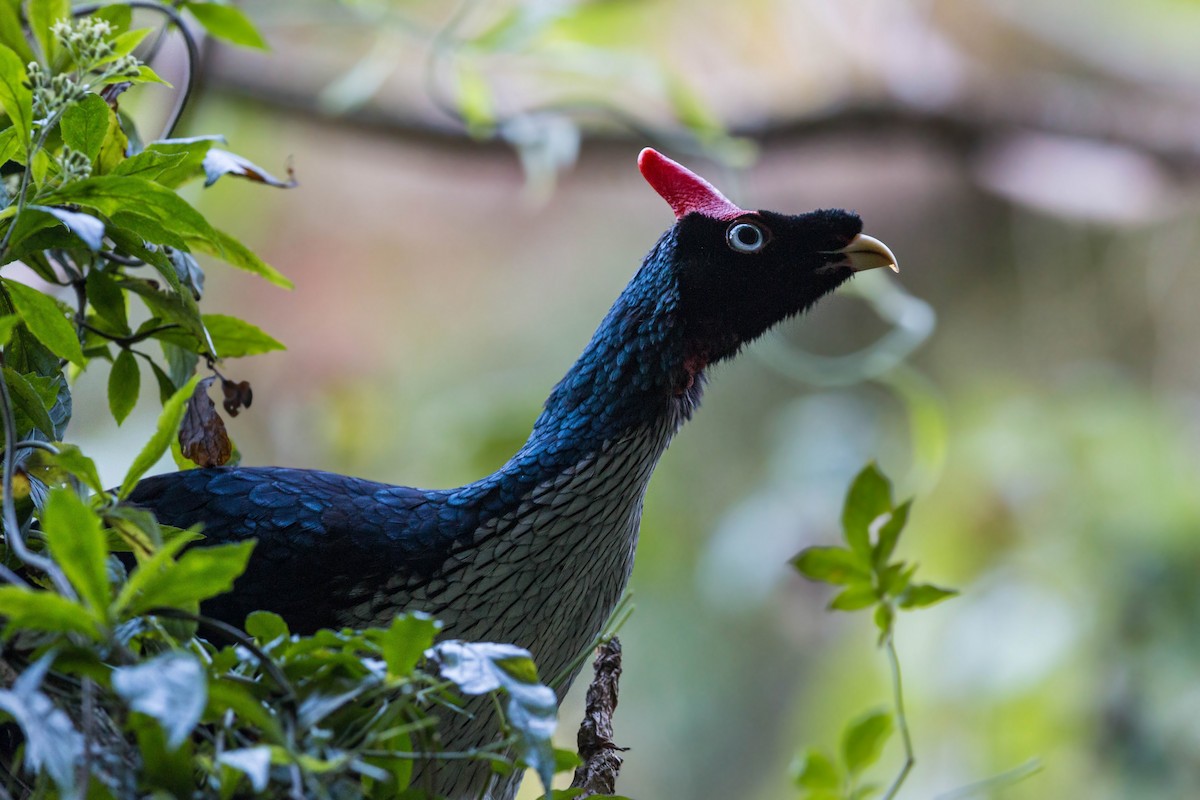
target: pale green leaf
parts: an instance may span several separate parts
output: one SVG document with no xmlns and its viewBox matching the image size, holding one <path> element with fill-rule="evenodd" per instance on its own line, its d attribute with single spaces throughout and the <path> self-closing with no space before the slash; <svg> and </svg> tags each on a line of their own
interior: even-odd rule
<svg viewBox="0 0 1200 800">
<path fill-rule="evenodd" d="M 384 633 L 380 642 L 383 655 L 390 675 L 394 677 L 405 677 L 409 676 L 428 648 L 432 646 L 434 639 L 441 627 L 440 623 L 424 612 L 415 611 L 396 616 L 391 625 Z"/>
<path fill-rule="evenodd" d="M 793 565 L 804 575 L 811 580 L 836 584 L 848 584 L 861 581 L 869 581 L 871 576 L 868 566 L 858 553 L 842 547 L 811 547 L 803 551 L 792 560 Z"/>
<path fill-rule="evenodd" d="M 847 494 L 842 517 L 843 530 L 846 540 L 853 550 L 867 558 L 871 555 L 869 531 L 870 525 L 876 518 L 892 509 L 890 482 L 884 477 L 875 464 L 871 463 L 856 476 Z"/>
<path fill-rule="evenodd" d="M 106 563 L 108 551 L 99 516 L 82 501 L 75 492 L 68 489 L 54 489 L 50 493 L 42 513 L 42 528 L 51 553 L 81 597 L 101 616 L 109 606 L 110 595 Z"/>
<path fill-rule="evenodd" d="M 264 50 L 269 49 L 267 44 L 248 17 L 239 9 L 230 5 L 219 5 L 212 3 L 188 2 L 184 5 L 211 35 L 237 45 Z"/>
<path fill-rule="evenodd" d="M 5 618 L 9 629 L 25 629 L 57 633 L 79 633 L 92 638 L 99 638 L 99 629 L 96 620 L 85 607 L 61 595 L 48 591 L 24 589 L 15 585 L 0 586 L 0 617 Z"/>
<path fill-rule="evenodd" d="M 870 584 L 865 585 L 852 585 L 844 590 L 834 598 L 829 607 L 831 610 L 852 611 L 859 610 L 871 606 L 879 600 L 874 588 Z"/>
<path fill-rule="evenodd" d="M 201 317 L 216 351 L 214 355 L 220 358 L 236 358 L 284 349 L 284 345 L 255 326 L 235 317 L 216 314 L 206 314 Z"/>
<path fill-rule="evenodd" d="M 186 607 L 231 590 L 235 579 L 243 573 L 255 543 L 253 539 L 232 544 L 195 548 L 186 552 L 176 561 L 167 565 L 165 569 L 150 573 L 140 585 L 140 596 L 131 601 L 130 610 L 137 612 L 145 612 L 157 607 L 179 608 Z M 149 562 L 137 571 L 149 567 Z"/>
<path fill-rule="evenodd" d="M 293 283 L 273 267 L 264 262 L 243 244 L 228 233 L 217 230 L 215 242 L 199 239 L 188 239 L 188 245 L 194 251 L 203 252 L 221 259 L 232 266 L 255 274 L 276 285 L 288 289 L 293 288 Z"/>
<path fill-rule="evenodd" d="M 72 16 L 70 0 L 29 0 L 26 11 L 31 29 L 40 47 L 42 55 L 47 63 L 52 63 L 57 55 L 59 48 L 54 36 L 50 29 L 53 24 L 60 20 L 70 20 Z"/>
<path fill-rule="evenodd" d="M 185 411 L 187 402 L 191 396 L 201 376 L 195 375 L 165 403 L 154 434 L 133 462 L 122 483 L 119 493 L 121 500 L 129 496 L 139 479 L 169 450 L 171 439 L 175 436 Z"/>
<path fill-rule="evenodd" d="M 899 600 L 900 607 L 904 609 L 911 609 L 927 607 L 959 594 L 956 590 L 943 588 L 930 584 L 916 584 L 908 587 Z"/>
<path fill-rule="evenodd" d="M 29 152 L 32 126 L 32 93 L 26 86 L 27 76 L 24 61 L 9 47 L 0 45 L 0 105 L 8 116 L 20 142 L 19 154 L 23 157 Z"/>
<path fill-rule="evenodd" d="M 884 711 L 877 711 L 866 714 L 855 721 L 843 732 L 841 749 L 844 763 L 851 774 L 858 774 L 878 760 L 887 741 L 894 729 L 892 714 Z"/>
<path fill-rule="evenodd" d="M 797 788 L 812 790 L 835 790 L 841 785 L 842 777 L 836 765 L 826 754 L 814 749 L 809 749 L 799 757 L 793 769 L 794 775 L 794 782 Z"/>
</svg>

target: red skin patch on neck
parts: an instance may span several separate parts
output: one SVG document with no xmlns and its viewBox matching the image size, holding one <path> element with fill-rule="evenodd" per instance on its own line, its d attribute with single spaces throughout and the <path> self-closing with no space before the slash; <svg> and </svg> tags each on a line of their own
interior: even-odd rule
<svg viewBox="0 0 1200 800">
<path fill-rule="evenodd" d="M 683 364 L 684 370 L 684 374 L 682 384 L 676 390 L 676 396 L 681 396 L 693 387 L 698 376 L 708 364 L 708 360 L 705 356 L 698 354 L 693 354 L 686 357 Z"/>
<path fill-rule="evenodd" d="M 711 184 L 703 178 L 651 148 L 645 148 L 638 156 L 638 166 L 643 176 L 671 207 L 679 220 L 689 213 L 698 213 L 717 220 L 729 220 L 750 213 L 734 204 L 726 198 Z"/>
</svg>

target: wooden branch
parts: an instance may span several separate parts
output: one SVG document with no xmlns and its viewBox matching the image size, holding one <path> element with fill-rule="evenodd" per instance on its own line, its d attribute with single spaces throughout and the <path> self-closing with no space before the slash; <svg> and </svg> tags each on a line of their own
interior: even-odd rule
<svg viewBox="0 0 1200 800">
<path fill-rule="evenodd" d="M 571 788 L 584 789 L 581 798 L 599 794 L 614 794 L 616 781 L 624 758 L 619 754 L 627 749 L 616 746 L 613 741 L 612 717 L 617 705 L 622 652 L 619 640 L 615 637 L 598 648 L 594 666 L 594 676 L 586 695 L 585 715 L 579 729 L 577 741 L 578 751 L 584 763 L 576 769 Z"/>
</svg>

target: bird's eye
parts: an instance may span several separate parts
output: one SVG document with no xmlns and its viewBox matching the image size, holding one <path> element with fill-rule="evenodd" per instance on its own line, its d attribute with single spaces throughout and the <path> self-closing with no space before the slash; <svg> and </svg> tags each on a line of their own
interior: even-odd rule
<svg viewBox="0 0 1200 800">
<path fill-rule="evenodd" d="M 729 247 L 738 252 L 745 253 L 756 253 L 762 250 L 768 239 L 765 229 L 758 225 L 744 221 L 737 221 L 728 228 L 726 237 Z"/>
</svg>

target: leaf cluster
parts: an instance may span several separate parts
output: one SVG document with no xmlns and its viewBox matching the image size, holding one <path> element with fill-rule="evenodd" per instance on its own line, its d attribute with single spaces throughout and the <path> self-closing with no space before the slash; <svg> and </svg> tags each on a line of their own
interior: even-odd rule
<svg viewBox="0 0 1200 800">
<path fill-rule="evenodd" d="M 927 607 L 955 595 L 956 591 L 912 580 L 917 566 L 902 560 L 893 560 L 893 555 L 901 534 L 907 523 L 912 501 L 907 500 L 897 505 L 893 501 L 891 483 L 873 463 L 859 472 L 848 492 L 842 512 L 842 532 L 846 546 L 820 546 L 807 548 L 794 558 L 792 563 L 800 573 L 811 580 L 843 587 L 830 603 L 830 610 L 853 611 L 874 608 L 874 619 L 879 631 L 881 645 L 892 633 L 896 611 Z"/>
<path fill-rule="evenodd" d="M 502 770 L 532 764 L 546 781 L 565 761 L 549 747 L 556 703 L 524 650 L 497 646 L 433 642 L 439 623 L 418 613 L 397 617 L 389 627 L 294 636 L 275 614 L 253 613 L 242 631 L 198 614 L 202 601 L 231 589 L 250 557 L 254 541 L 204 548 L 202 531 L 171 529 L 125 501 L 138 481 L 169 451 L 183 468 L 225 462 L 235 453 L 207 389 L 220 380 L 225 414 L 233 416 L 252 402 L 250 385 L 221 375 L 219 361 L 281 349 L 280 343 L 248 321 L 199 311 L 205 283 L 200 258 L 213 258 L 286 288 L 289 281 L 228 233 L 216 228 L 177 192 L 187 183 L 230 176 L 281 188 L 295 185 L 222 148 L 220 136 L 144 139 L 120 103 L 130 86 L 164 83 L 143 60 L 163 31 L 132 28 L 131 6 L 117 2 L 77 16 L 67 0 L 0 0 L 0 266 L 22 263 L 35 277 L 0 276 L 0 442 L 3 446 L 3 549 L 0 553 L 0 609 L 8 679 L 0 690 L 0 718 L 19 727 L 21 745 L 0 758 L 0 794 L 66 797 L 194 796 L 418 797 L 409 784 L 418 758 L 484 759 Z M 118 488 L 107 492 L 92 459 L 64 439 L 72 411 L 71 380 L 107 362 L 109 410 L 119 424 L 137 406 L 143 371 L 153 374 L 162 408 L 156 428 L 131 463 Z M 437 717 L 462 713 L 461 693 L 505 697 L 497 741 L 472 753 L 441 754 L 436 739 Z M 161 6 L 164 19 L 178 21 L 181 8 L 214 36 L 245 46 L 265 46 L 251 22 L 235 7 L 222 3 L 187 2 Z M 493 679 L 471 684 L 460 672 L 467 662 Z"/>
<path fill-rule="evenodd" d="M 893 709 L 871 711 L 849 723 L 842 734 L 838 759 L 816 748 L 802 752 L 794 769 L 795 784 L 804 800 L 866 800 L 884 791 L 881 785 L 865 780 L 865 771 L 877 762 L 895 730 L 900 730 L 906 763 L 885 794 L 887 800 L 895 795 L 914 762 L 901 693 L 899 663 L 894 644 L 896 611 L 925 608 L 957 594 L 955 590 L 913 580 L 917 566 L 893 557 L 907 522 L 912 500 L 896 504 L 889 479 L 872 462 L 857 475 L 848 490 L 841 519 L 844 546 L 809 547 L 791 561 L 798 571 L 809 579 L 842 587 L 828 607 L 835 611 L 855 611 L 872 609 L 880 646 L 886 649 L 893 677 Z"/>
</svg>

